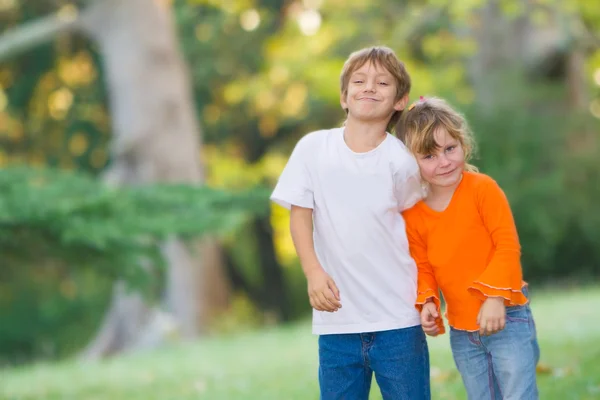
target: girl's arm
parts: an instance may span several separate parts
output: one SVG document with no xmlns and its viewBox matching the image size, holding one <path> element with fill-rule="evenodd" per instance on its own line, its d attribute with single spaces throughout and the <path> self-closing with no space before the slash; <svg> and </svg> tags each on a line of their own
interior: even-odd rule
<svg viewBox="0 0 600 400">
<path fill-rule="evenodd" d="M 406 229 L 409 245 L 411 255 L 416 262 L 418 274 L 417 279 L 417 297 L 415 307 L 422 313 L 423 305 L 429 302 L 434 302 L 438 315 L 441 315 L 441 306 L 439 296 L 439 287 L 432 267 L 428 260 L 426 244 L 422 237 L 419 233 L 410 217 L 405 219 L 407 225 Z M 440 329 L 439 332 L 441 335 L 445 331 L 442 320 L 440 317 L 436 322 Z"/>
<path fill-rule="evenodd" d="M 505 306 L 526 304 L 527 300 L 521 291 L 523 285 L 520 258 L 521 254 L 519 241 L 516 227 L 508 200 L 502 190 L 493 179 L 487 177 L 486 182 L 478 188 L 477 197 L 477 204 L 484 224 L 491 237 L 495 249 L 492 257 L 483 273 L 476 279 L 468 290 L 472 294 L 484 301 L 489 297 L 499 297 L 504 298 Z"/>
</svg>

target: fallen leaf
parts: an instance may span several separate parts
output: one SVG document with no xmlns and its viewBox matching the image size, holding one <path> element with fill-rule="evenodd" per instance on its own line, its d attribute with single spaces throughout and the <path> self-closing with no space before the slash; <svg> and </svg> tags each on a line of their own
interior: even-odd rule
<svg viewBox="0 0 600 400">
<path fill-rule="evenodd" d="M 437 367 L 432 367 L 430 370 L 430 376 L 432 381 L 438 383 L 442 383 L 446 382 L 450 380 L 455 376 L 457 372 L 454 370 L 443 370 Z"/>
<path fill-rule="evenodd" d="M 540 362 L 540 363 L 537 364 L 536 368 L 536 372 L 539 374 L 551 374 L 553 370 L 552 367 L 546 364 L 544 364 Z"/>
</svg>

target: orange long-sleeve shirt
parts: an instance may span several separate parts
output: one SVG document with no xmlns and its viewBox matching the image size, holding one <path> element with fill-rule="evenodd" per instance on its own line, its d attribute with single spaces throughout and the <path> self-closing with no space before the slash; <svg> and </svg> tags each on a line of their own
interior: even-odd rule
<svg viewBox="0 0 600 400">
<path fill-rule="evenodd" d="M 477 316 L 484 300 L 489 296 L 504 297 L 506 306 L 527 304 L 527 299 L 521 291 L 523 284 L 520 260 L 520 246 L 514 221 L 509 204 L 504 193 L 494 180 L 485 174 L 464 172 L 463 177 L 446 209 L 440 212 L 434 211 L 422 201 L 403 213 L 405 219 L 411 254 L 417 263 L 418 271 L 418 294 L 416 307 L 420 310 L 428 298 L 433 298 L 439 310 L 439 291 L 441 290 L 447 305 L 446 315 L 450 326 L 456 329 L 472 331 L 478 330 Z"/>
</svg>

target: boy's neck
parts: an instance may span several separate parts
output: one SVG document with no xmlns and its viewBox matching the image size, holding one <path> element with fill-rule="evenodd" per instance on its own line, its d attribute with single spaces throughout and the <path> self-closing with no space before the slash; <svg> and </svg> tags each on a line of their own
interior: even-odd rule
<svg viewBox="0 0 600 400">
<path fill-rule="evenodd" d="M 349 118 L 346 122 L 344 130 L 344 139 L 348 147 L 353 151 L 358 153 L 365 152 L 372 150 L 381 144 L 387 135 L 386 128 L 388 123 L 378 123 L 358 121 Z"/>
</svg>

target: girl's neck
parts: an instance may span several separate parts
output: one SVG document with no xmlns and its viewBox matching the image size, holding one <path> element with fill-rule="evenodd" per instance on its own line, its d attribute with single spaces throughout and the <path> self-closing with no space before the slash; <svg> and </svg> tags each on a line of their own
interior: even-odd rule
<svg viewBox="0 0 600 400">
<path fill-rule="evenodd" d="M 461 175 L 460 179 L 454 184 L 450 186 L 445 186 L 429 185 L 429 192 L 424 202 L 432 209 L 439 212 L 444 211 L 449 205 L 456 190 L 460 184 L 463 178 L 463 175 Z"/>
<path fill-rule="evenodd" d="M 355 152 L 366 152 L 372 150 L 381 144 L 387 136 L 386 128 L 388 124 L 380 123 L 369 123 L 348 119 L 344 129 L 344 139 L 348 147 Z"/>
</svg>

